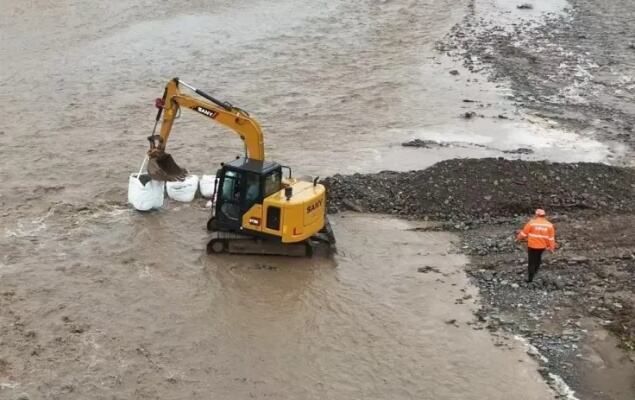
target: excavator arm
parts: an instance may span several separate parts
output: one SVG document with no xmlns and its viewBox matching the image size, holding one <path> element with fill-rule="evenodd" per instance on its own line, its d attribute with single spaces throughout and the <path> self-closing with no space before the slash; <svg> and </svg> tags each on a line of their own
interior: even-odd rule
<svg viewBox="0 0 635 400">
<path fill-rule="evenodd" d="M 226 102 L 222 102 L 184 82 L 175 77 L 166 86 L 162 99 L 157 99 L 158 112 L 156 117 L 157 125 L 163 114 L 159 135 L 153 135 L 148 138 L 150 142 L 148 173 L 155 179 L 171 181 L 183 179 L 188 172 L 177 165 L 169 154 L 165 153 L 166 146 L 175 120 L 181 107 L 188 108 L 213 120 L 218 123 L 227 127 L 239 135 L 244 142 L 248 158 L 258 161 L 264 161 L 264 143 L 263 134 L 259 123 L 246 112 Z M 181 93 L 179 85 L 185 86 L 203 98 L 202 99 Z"/>
</svg>

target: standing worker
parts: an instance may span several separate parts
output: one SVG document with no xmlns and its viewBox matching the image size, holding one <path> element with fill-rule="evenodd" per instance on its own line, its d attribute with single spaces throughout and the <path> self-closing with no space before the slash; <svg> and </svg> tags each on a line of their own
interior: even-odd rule
<svg viewBox="0 0 635 400">
<path fill-rule="evenodd" d="M 532 218 L 516 236 L 516 241 L 527 240 L 528 256 L 528 283 L 532 282 L 540 267 L 542 254 L 546 248 L 551 252 L 555 251 L 556 244 L 555 239 L 555 230 L 553 224 L 547 220 L 543 209 L 537 209 L 535 212 L 535 218 Z"/>
</svg>

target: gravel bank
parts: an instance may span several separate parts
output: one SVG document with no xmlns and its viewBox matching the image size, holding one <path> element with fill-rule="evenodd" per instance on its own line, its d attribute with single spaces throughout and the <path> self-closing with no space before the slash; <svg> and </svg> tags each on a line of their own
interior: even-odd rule
<svg viewBox="0 0 635 400">
<path fill-rule="evenodd" d="M 451 35 L 437 46 L 440 51 L 463 60 L 464 65 L 471 71 L 486 73 L 492 81 L 510 84 L 512 91 L 509 97 L 520 109 L 563 125 L 578 132 L 605 140 L 623 143 L 631 149 L 635 149 L 635 135 L 632 130 L 635 123 L 635 84 L 633 73 L 635 62 L 635 3 L 629 0 L 604 1 L 600 0 L 569 0 L 569 6 L 563 14 L 548 14 L 546 20 L 522 19 L 523 15 L 544 11 L 545 5 L 534 2 L 534 9 L 519 12 L 521 17 L 509 25 L 499 25 L 514 19 L 508 17 L 494 22 L 483 10 L 485 1 L 476 0 L 471 3 L 472 11 L 461 24 L 455 26 Z M 633 164 L 633 152 L 627 152 L 624 162 Z"/>
<path fill-rule="evenodd" d="M 375 174 L 336 175 L 323 180 L 329 191 L 330 211 L 349 210 L 393 214 L 414 218 L 427 218 L 460 223 L 470 223 L 526 215 L 538 206 L 554 212 L 574 213 L 585 210 L 593 210 L 605 213 L 635 213 L 635 171 L 631 169 L 608 166 L 603 164 L 583 163 L 571 164 L 498 159 L 485 159 L 457 159 L 440 162 L 429 168 L 421 171 L 397 172 L 386 171 Z"/>
<path fill-rule="evenodd" d="M 347 210 L 394 214 L 407 218 L 439 220 L 443 229 L 457 229 L 463 232 L 462 252 L 472 257 L 467 273 L 480 290 L 482 301 L 474 329 L 500 330 L 525 337 L 533 347 L 530 352 L 542 366 L 540 371 L 557 391 L 557 375 L 576 390 L 580 399 L 629 399 L 634 395 L 635 367 L 635 242 L 632 237 L 632 228 L 635 224 L 635 170 L 592 163 L 567 164 L 496 159 L 456 159 L 441 162 L 426 170 L 329 177 L 323 182 L 328 186 L 331 212 Z M 536 281 L 525 285 L 526 271 L 525 249 L 512 240 L 515 234 L 536 207 L 546 208 L 557 229 L 559 248 L 555 254 L 546 256 L 545 264 Z M 613 335 L 601 341 L 593 339 L 607 330 Z"/>
<path fill-rule="evenodd" d="M 502 330 L 525 337 L 537 350 L 529 352 L 543 365 L 541 371 L 545 376 L 552 372 L 563 377 L 567 383 L 575 389 L 580 399 L 630 399 L 635 392 L 632 384 L 635 380 L 635 273 L 635 244 L 632 238 L 635 215 L 595 216 L 581 219 L 564 216 L 552 219 L 558 230 L 559 249 L 555 254 L 545 255 L 545 262 L 534 283 L 528 285 L 523 282 L 527 275 L 525 249 L 514 245 L 512 237 L 524 221 L 494 226 L 483 226 L 463 234 L 463 251 L 471 256 L 468 273 L 480 290 L 482 302 L 479 314 L 486 321 L 486 327 L 493 331 Z M 614 336 L 598 342 L 593 338 L 607 329 Z"/>
</svg>

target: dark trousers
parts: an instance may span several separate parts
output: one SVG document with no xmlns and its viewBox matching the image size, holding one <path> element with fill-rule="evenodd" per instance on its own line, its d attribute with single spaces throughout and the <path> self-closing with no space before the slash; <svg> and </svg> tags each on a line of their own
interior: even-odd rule
<svg viewBox="0 0 635 400">
<path fill-rule="evenodd" d="M 544 251 L 544 249 L 538 249 L 528 248 L 528 282 L 532 282 L 540 267 L 542 254 Z"/>
</svg>

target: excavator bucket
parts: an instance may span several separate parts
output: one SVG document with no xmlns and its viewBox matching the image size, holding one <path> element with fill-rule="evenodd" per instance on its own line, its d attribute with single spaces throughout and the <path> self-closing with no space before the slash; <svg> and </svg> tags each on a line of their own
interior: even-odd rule
<svg viewBox="0 0 635 400">
<path fill-rule="evenodd" d="M 182 168 L 176 163 L 171 155 L 166 152 L 155 157 L 150 157 L 148 164 L 148 173 L 152 178 L 152 179 L 164 181 L 180 181 L 186 178 L 188 172 L 186 169 Z"/>
</svg>

